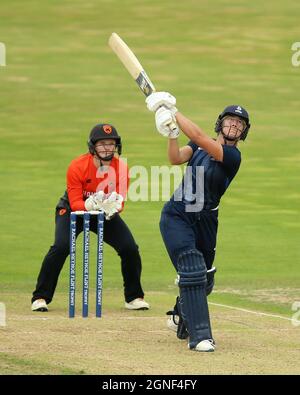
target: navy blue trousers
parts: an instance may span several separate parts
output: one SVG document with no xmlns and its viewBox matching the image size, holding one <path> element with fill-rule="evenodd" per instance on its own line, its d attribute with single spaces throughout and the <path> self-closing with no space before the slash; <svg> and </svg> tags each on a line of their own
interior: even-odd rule
<svg viewBox="0 0 300 395">
<path fill-rule="evenodd" d="M 192 213 L 184 212 L 176 202 L 170 201 L 165 204 L 165 205 L 162 211 L 160 222 L 160 231 L 170 258 L 177 272 L 177 263 L 178 257 L 182 252 L 196 248 L 198 250 L 203 254 L 207 269 L 211 269 L 215 256 L 216 241 L 218 225 L 218 210 L 203 210 L 198 213 Z"/>
</svg>

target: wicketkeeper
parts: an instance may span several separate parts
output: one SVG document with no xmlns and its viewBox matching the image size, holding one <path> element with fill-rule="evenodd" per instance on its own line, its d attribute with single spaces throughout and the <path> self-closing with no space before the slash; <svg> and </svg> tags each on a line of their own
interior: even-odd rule
<svg viewBox="0 0 300 395">
<path fill-rule="evenodd" d="M 67 172 L 67 189 L 64 195 L 59 201 L 56 207 L 55 224 L 55 240 L 43 261 L 32 298 L 32 311 L 48 311 L 48 305 L 52 300 L 56 287 L 60 272 L 69 253 L 70 223 L 70 211 L 90 211 L 101 210 L 105 211 L 104 236 L 104 241 L 116 250 L 121 259 L 121 269 L 124 285 L 125 307 L 131 310 L 149 309 L 149 305 L 144 299 L 144 294 L 141 284 L 141 275 L 142 267 L 139 249 L 130 230 L 119 214 L 123 209 L 129 181 L 128 168 L 124 161 L 119 158 L 122 150 L 121 138 L 114 126 L 107 124 L 98 124 L 91 130 L 88 142 L 89 152 L 80 156 L 72 161 Z M 97 234 L 96 217 L 91 216 L 90 230 Z M 78 218 L 77 235 L 83 231 L 82 217 Z"/>
<path fill-rule="evenodd" d="M 168 321 L 169 328 L 177 331 L 178 338 L 183 339 L 188 338 L 188 344 L 190 349 L 198 351 L 214 351 L 215 343 L 212 334 L 207 299 L 207 295 L 213 290 L 215 269 L 213 263 L 215 256 L 218 221 L 218 209 L 221 198 L 238 171 L 241 163 L 241 154 L 237 147 L 239 141 L 246 139 L 250 126 L 248 113 L 243 107 L 236 105 L 229 105 L 218 117 L 215 126 L 216 140 L 205 134 L 203 130 L 177 110 L 175 97 L 166 92 L 157 92 L 150 95 L 146 100 L 148 109 L 155 112 L 156 127 L 159 133 L 168 138 L 168 157 L 171 164 L 176 165 L 187 163 L 187 169 L 182 182 L 162 211 L 160 223 L 160 229 L 167 251 L 178 275 L 179 294 L 173 311 L 169 312 L 172 316 Z M 177 140 L 180 128 L 190 141 L 186 145 L 180 148 Z M 175 124 L 175 128 L 170 129 L 170 124 Z"/>
</svg>

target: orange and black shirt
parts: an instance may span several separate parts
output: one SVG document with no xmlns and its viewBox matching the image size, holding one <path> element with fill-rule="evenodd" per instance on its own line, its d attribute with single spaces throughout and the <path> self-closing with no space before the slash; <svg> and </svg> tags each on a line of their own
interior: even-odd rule
<svg viewBox="0 0 300 395">
<path fill-rule="evenodd" d="M 129 173 L 127 164 L 119 158 L 115 157 L 111 160 L 110 164 L 107 168 L 101 167 L 97 168 L 94 163 L 92 154 L 86 153 L 74 159 L 70 164 L 67 171 L 67 189 L 65 194 L 60 200 L 58 207 L 61 208 L 69 208 L 73 211 L 81 210 L 85 210 L 84 201 L 91 195 L 99 191 L 104 191 L 104 193 L 110 193 L 114 191 L 122 195 L 125 200 L 128 189 L 129 181 Z"/>
</svg>

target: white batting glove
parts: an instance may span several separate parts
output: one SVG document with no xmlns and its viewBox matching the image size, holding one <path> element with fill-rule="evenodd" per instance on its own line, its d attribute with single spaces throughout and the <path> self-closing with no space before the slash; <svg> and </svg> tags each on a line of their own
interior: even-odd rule
<svg viewBox="0 0 300 395">
<path fill-rule="evenodd" d="M 157 110 L 155 114 L 155 120 L 157 131 L 165 137 L 167 137 L 173 139 L 177 138 L 179 135 L 179 128 L 173 115 L 171 111 L 167 109 L 162 107 Z M 176 125 L 176 128 L 172 130 L 170 127 L 171 123 Z"/>
<path fill-rule="evenodd" d="M 154 112 L 158 110 L 162 106 L 166 107 L 171 110 L 174 115 L 177 111 L 176 106 L 175 108 L 176 102 L 176 98 L 169 93 L 167 92 L 154 92 L 146 98 L 146 101 L 147 107 L 150 111 Z"/>
<path fill-rule="evenodd" d="M 179 137 L 180 131 L 178 126 L 176 122 L 175 121 L 176 127 L 176 129 L 170 130 L 170 132 L 168 138 L 171 139 L 177 139 Z"/>
<path fill-rule="evenodd" d="M 91 211 L 100 210 L 98 209 L 98 205 L 97 203 L 94 199 L 94 195 L 89 196 L 84 202 L 85 208 L 87 211 Z"/>
</svg>

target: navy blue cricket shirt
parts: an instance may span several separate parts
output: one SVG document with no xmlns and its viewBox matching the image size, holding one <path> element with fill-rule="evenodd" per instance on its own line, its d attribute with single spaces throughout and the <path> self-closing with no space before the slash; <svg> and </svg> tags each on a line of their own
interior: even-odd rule
<svg viewBox="0 0 300 395">
<path fill-rule="evenodd" d="M 177 208 L 187 211 L 198 212 L 202 210 L 212 210 L 218 207 L 220 200 L 239 169 L 241 161 L 241 153 L 235 146 L 223 145 L 223 162 L 217 161 L 204 150 L 191 141 L 187 144 L 193 149 L 193 154 L 187 165 L 186 172 L 180 185 L 171 197 L 171 201 L 175 202 Z M 186 210 L 187 206 L 191 208 Z"/>
</svg>

